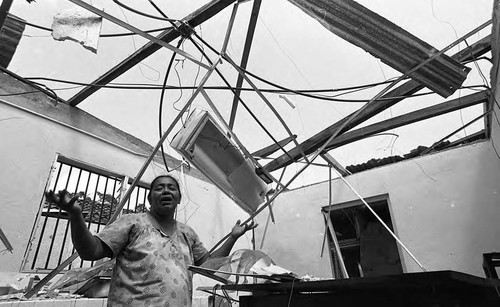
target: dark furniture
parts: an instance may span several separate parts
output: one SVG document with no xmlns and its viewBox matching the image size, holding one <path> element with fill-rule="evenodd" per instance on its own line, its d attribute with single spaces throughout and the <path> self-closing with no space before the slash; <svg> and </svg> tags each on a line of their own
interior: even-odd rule
<svg viewBox="0 0 500 307">
<path fill-rule="evenodd" d="M 484 278 L 453 271 L 435 271 L 437 272 L 411 273 L 399 275 L 305 282 L 294 281 L 296 282 L 237 285 L 222 285 L 221 289 L 250 292 L 251 296 L 239 292 L 240 307 L 258 306 L 263 307 L 270 306 L 274 307 L 283 306 L 299 307 L 304 306 L 333 306 L 338 307 L 347 306 L 351 307 L 364 306 L 404 307 L 422 306 L 437 307 L 500 306 L 500 280 Z"/>
<path fill-rule="evenodd" d="M 483 269 L 487 278 L 493 278 L 497 279 L 499 278 L 496 270 L 496 267 L 500 267 L 500 253 L 484 253 L 483 256 Z"/>
</svg>

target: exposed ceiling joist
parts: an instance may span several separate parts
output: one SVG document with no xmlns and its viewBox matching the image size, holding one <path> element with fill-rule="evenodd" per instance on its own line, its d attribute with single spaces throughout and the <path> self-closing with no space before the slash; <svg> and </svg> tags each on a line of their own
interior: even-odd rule
<svg viewBox="0 0 500 307">
<path fill-rule="evenodd" d="M 96 80 L 91 83 L 91 85 L 87 86 L 67 101 L 71 106 L 75 106 L 101 88 L 94 85 L 105 85 L 112 81 L 133 67 L 152 54 L 159 50 L 162 46 L 152 42 L 149 42 Z M 196 27 L 206 21 L 237 0 L 213 0 L 181 20 L 186 23 L 191 27 Z M 175 29 L 171 28 L 162 32 L 156 37 L 165 42 L 169 43 L 181 36 L 181 33 Z"/>
<path fill-rule="evenodd" d="M 243 52 L 240 66 L 242 69 L 246 69 L 248 62 L 249 57 L 254 35 L 259 13 L 262 0 L 254 0 L 252 11 L 250 18 L 246 39 Z M 239 96 L 241 92 L 241 87 L 243 83 L 243 77 L 240 73 L 238 76 L 236 86 L 236 91 L 234 95 L 231 113 L 229 122 L 229 126 L 231 129 L 233 128 L 237 110 L 239 100 Z"/>
<path fill-rule="evenodd" d="M 380 98 L 388 100 L 375 100 L 354 118 L 350 122 L 349 124 L 340 131 L 339 135 L 351 129 L 383 111 L 403 100 L 405 96 L 412 95 L 425 87 L 413 79 L 388 92 Z M 352 117 L 352 113 L 303 142 L 298 146 L 289 151 L 288 154 L 284 154 L 267 164 L 264 168 L 269 172 L 276 170 L 290 164 L 295 161 L 301 158 L 303 152 L 307 155 L 311 154 L 323 145 L 333 133 L 347 121 Z M 491 37 L 489 36 L 473 44 L 452 56 L 456 60 L 461 62 L 468 59 L 477 57 L 491 50 L 491 44 L 486 45 L 486 41 L 491 42 Z M 387 99 L 391 97 L 397 97 L 399 98 Z"/>
<path fill-rule="evenodd" d="M 375 134 L 400 127 L 455 111 L 475 105 L 483 103 L 488 100 L 488 91 L 483 91 L 442 103 L 415 111 L 367 126 L 362 128 L 347 132 L 332 140 L 329 145 L 326 146 L 325 150 L 330 150 L 371 136 Z"/>
</svg>

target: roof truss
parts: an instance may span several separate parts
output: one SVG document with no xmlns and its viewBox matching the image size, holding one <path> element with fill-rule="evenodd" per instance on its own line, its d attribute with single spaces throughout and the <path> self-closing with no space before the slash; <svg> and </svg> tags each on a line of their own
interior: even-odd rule
<svg viewBox="0 0 500 307">
<path fill-rule="evenodd" d="M 162 46 L 150 41 L 131 55 L 96 80 L 91 83 L 91 85 L 87 86 L 67 101 L 72 106 L 76 106 L 91 95 L 101 88 L 95 85 L 105 85 L 112 81 L 160 49 Z M 193 28 L 200 25 L 215 15 L 228 6 L 237 1 L 238 0 L 213 0 L 182 19 L 185 24 Z M 173 28 L 164 31 L 155 38 L 165 41 L 164 42 L 169 43 L 181 36 L 180 32 Z"/>
<path fill-rule="evenodd" d="M 276 170 L 290 164 L 298 159 L 302 158 L 302 152 L 307 155 L 311 154 L 322 146 L 330 137 L 334 133 L 348 121 L 350 120 L 349 124 L 339 131 L 339 135 L 355 127 L 381 112 L 403 100 L 406 96 L 414 94 L 425 87 L 415 80 L 410 80 L 382 96 L 381 99 L 373 101 L 368 105 L 351 120 L 353 113 L 347 116 L 313 136 L 288 152 L 288 154 L 283 154 L 263 167 L 268 172 Z M 464 49 L 451 57 L 461 62 L 476 58 L 491 50 L 490 37 L 489 36 Z"/>
</svg>

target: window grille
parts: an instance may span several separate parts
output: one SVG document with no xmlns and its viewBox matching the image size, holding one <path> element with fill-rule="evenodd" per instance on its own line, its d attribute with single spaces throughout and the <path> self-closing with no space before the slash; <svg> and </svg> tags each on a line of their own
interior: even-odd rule
<svg viewBox="0 0 500 307">
<path fill-rule="evenodd" d="M 68 159 L 59 155 L 52 168 L 47 185 L 47 190 L 59 191 L 65 189 L 72 195 L 78 194 L 83 215 L 88 228 L 93 234 L 98 233 L 108 222 L 115 211 L 120 199 L 123 183 L 128 177 L 111 173 L 111 172 Z M 35 272 L 44 273 L 52 270 L 65 260 L 75 251 L 71 239 L 69 222 L 67 213 L 47 202 L 44 195 L 41 200 L 39 211 L 36 218 L 21 268 L 21 272 Z M 132 192 L 122 211 L 123 214 L 141 212 L 146 210 L 148 188 L 141 182 Z M 76 259 L 68 268 L 79 268 L 92 266 L 93 262 Z"/>
</svg>

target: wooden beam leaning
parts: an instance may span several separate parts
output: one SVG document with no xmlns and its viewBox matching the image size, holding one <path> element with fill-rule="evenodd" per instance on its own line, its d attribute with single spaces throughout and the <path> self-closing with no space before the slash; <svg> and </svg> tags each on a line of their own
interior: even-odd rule
<svg viewBox="0 0 500 307">
<path fill-rule="evenodd" d="M 383 121 L 355 130 L 347 132 L 335 138 L 326 146 L 325 150 L 329 150 L 360 140 L 378 133 L 393 129 L 420 121 L 455 111 L 482 103 L 486 102 L 489 98 L 489 94 L 487 90 L 465 96 L 412 112 Z"/>
<path fill-rule="evenodd" d="M 99 90 L 101 85 L 105 85 L 112 81 L 163 47 L 153 42 L 148 42 L 146 44 L 113 68 L 87 86 L 68 100 L 67 103 L 72 106 L 75 106 L 94 93 Z M 238 0 L 213 0 L 182 19 L 182 21 L 192 27 L 198 26 L 212 17 L 231 4 Z M 161 40 L 168 43 L 181 36 L 181 33 L 175 29 L 171 28 L 164 31 L 156 37 Z"/>
<path fill-rule="evenodd" d="M 382 96 L 380 100 L 373 101 L 372 105 L 367 105 L 366 108 L 350 121 L 339 133 L 338 138 L 342 134 L 372 117 L 403 100 L 406 96 L 414 94 L 425 87 L 415 80 L 410 80 Z M 347 116 L 310 138 L 288 152 L 288 154 L 284 154 L 269 163 L 263 168 L 271 172 L 292 163 L 301 158 L 303 152 L 307 155 L 314 153 L 329 137 L 333 133 L 352 117 L 355 112 Z M 451 57 L 461 62 L 481 55 L 492 49 L 490 44 L 486 45 L 486 41 L 491 41 L 490 35 L 464 49 Z"/>
</svg>

